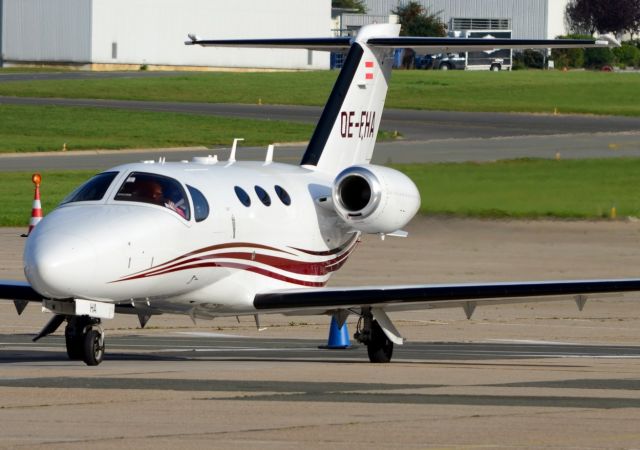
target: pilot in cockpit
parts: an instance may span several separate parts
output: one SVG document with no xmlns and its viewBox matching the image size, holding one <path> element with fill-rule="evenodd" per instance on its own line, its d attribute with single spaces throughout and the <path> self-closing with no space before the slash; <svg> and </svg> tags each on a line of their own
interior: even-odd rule
<svg viewBox="0 0 640 450">
<path fill-rule="evenodd" d="M 181 195 L 176 196 L 175 193 L 166 192 L 162 185 L 159 181 L 151 179 L 146 179 L 138 183 L 134 192 L 133 193 L 133 199 L 140 201 L 151 203 L 166 207 L 178 213 L 181 217 L 186 218 L 186 214 L 183 208 L 184 200 Z"/>
</svg>

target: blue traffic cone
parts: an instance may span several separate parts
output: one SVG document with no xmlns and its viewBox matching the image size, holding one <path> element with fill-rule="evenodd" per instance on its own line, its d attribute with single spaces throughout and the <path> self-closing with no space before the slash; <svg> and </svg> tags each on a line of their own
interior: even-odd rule
<svg viewBox="0 0 640 450">
<path fill-rule="evenodd" d="M 327 345 L 320 348 L 333 349 L 343 349 L 350 348 L 350 343 L 349 334 L 346 321 L 341 328 L 338 325 L 338 323 L 335 317 L 332 317 L 329 336 Z"/>
</svg>

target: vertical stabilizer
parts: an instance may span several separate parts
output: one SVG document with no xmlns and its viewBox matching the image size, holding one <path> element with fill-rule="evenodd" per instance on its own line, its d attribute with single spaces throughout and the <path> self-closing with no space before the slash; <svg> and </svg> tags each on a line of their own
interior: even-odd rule
<svg viewBox="0 0 640 450">
<path fill-rule="evenodd" d="M 350 165 L 370 162 L 375 144 L 388 87 L 393 61 L 393 49 L 367 46 L 367 39 L 395 37 L 399 35 L 400 25 L 388 24 L 377 24 L 363 27 L 358 34 L 347 55 L 343 68 L 340 73 L 301 162 L 303 166 L 313 167 L 320 171 L 335 174 Z"/>
</svg>

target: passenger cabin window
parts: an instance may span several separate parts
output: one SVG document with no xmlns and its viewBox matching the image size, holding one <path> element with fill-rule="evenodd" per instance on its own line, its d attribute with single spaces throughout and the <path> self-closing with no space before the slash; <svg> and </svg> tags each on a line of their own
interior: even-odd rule
<svg viewBox="0 0 640 450">
<path fill-rule="evenodd" d="M 284 205 L 289 206 L 291 203 L 291 199 L 289 195 L 285 189 L 278 185 L 274 185 L 276 186 L 274 188 L 277 195 Z"/>
<path fill-rule="evenodd" d="M 127 178 L 119 190 L 115 197 L 115 201 L 126 201 L 148 203 L 166 207 L 188 221 L 190 218 L 190 210 L 188 200 L 182 187 L 177 180 L 161 175 L 146 173 L 133 172 Z"/>
<path fill-rule="evenodd" d="M 251 204 L 251 200 L 247 192 L 238 186 L 234 186 L 234 190 L 239 200 L 244 206 L 249 207 Z"/>
<path fill-rule="evenodd" d="M 102 199 L 118 172 L 104 172 L 93 177 L 75 190 L 64 199 L 61 204 L 85 201 L 98 201 Z"/>
<path fill-rule="evenodd" d="M 262 188 L 259 186 L 255 186 L 255 191 L 258 197 L 265 206 L 269 206 L 271 205 L 271 201 L 270 197 L 266 191 Z"/>
<path fill-rule="evenodd" d="M 189 191 L 193 202 L 194 212 L 194 217 L 196 222 L 200 222 L 205 220 L 209 214 L 209 205 L 205 197 L 202 192 L 195 188 L 191 186 L 187 185 Z"/>
</svg>

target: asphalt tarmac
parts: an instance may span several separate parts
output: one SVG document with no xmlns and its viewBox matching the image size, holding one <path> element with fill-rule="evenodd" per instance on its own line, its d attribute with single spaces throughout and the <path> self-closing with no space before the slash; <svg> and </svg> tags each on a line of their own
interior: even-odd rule
<svg viewBox="0 0 640 450">
<path fill-rule="evenodd" d="M 104 361 L 178 361 L 183 360 L 226 361 L 339 362 L 363 363 L 368 360 L 366 347 L 353 341 L 349 349 L 326 349 L 327 341 L 314 339 L 258 338 L 211 332 L 183 332 L 166 332 L 161 335 L 130 334 L 110 336 L 108 342 L 109 349 Z M 520 360 L 550 358 L 629 358 L 640 359 L 640 346 L 604 345 L 588 345 L 538 342 L 409 342 L 394 349 L 394 363 L 423 363 L 429 361 L 455 361 Z M 36 343 L 31 342 L 32 335 L 0 335 L 0 363 L 68 362 L 64 349 L 64 336 L 57 335 Z M 6 384 L 6 380 L 0 379 L 0 385 L 20 386 L 20 382 L 13 380 Z M 153 382 L 144 389 L 155 389 Z M 184 385 L 181 390 L 191 390 Z M 636 388 L 640 390 L 640 379 Z M 28 382 L 34 388 L 33 380 Z"/>
<path fill-rule="evenodd" d="M 640 305 L 636 294 L 620 298 L 590 299 L 580 314 L 572 300 L 548 303 L 479 307 L 470 322 L 459 309 L 391 313 L 395 324 L 409 342 L 395 347 L 393 362 L 382 366 L 367 363 L 366 349 L 352 341 L 351 350 L 325 350 L 329 318 L 318 316 L 263 316 L 264 331 L 257 331 L 251 317 L 224 318 L 192 324 L 186 316 L 153 316 L 146 329 L 139 330 L 135 316 L 122 316 L 106 323 L 107 351 L 104 363 L 92 368 L 66 359 L 61 332 L 33 344 L 30 339 L 49 318 L 33 304 L 19 318 L 10 302 L 0 303 L 0 431 L 2 448 L 268 448 L 617 448 L 640 447 Z M 551 221 L 524 222 L 417 218 L 408 228 L 409 238 L 380 240 L 369 236 L 331 283 L 335 285 L 624 277 L 638 276 L 640 223 L 632 221 L 607 222 Z M 1 229 L 0 278 L 22 278 L 19 259 L 23 243 L 18 229 Z M 353 315 L 347 322 L 351 333 L 356 329 Z"/>
</svg>

